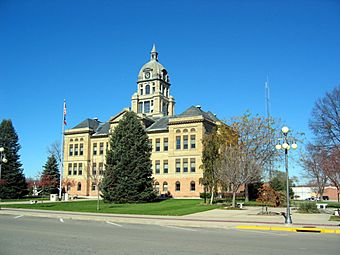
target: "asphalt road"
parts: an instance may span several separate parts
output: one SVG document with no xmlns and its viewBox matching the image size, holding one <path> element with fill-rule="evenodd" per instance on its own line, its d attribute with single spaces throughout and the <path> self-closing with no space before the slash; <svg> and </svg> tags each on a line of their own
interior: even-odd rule
<svg viewBox="0 0 340 255">
<path fill-rule="evenodd" d="M 8 215 L 0 215 L 0 255 L 63 254 L 67 255 L 72 254 L 82 255 L 91 254 L 193 254 L 248 254 L 259 254 L 263 255 L 270 254 L 282 255 L 287 254 L 339 254 L 340 248 L 340 235 L 332 234 L 255 231 L 230 229 L 226 230 L 220 229 L 184 228 L 169 226 L 132 224 L 109 222 L 72 220 Z"/>
</svg>

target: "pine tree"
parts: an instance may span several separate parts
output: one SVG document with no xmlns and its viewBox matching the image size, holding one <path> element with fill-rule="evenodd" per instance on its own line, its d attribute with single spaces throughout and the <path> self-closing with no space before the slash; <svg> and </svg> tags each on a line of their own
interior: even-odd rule
<svg viewBox="0 0 340 255">
<path fill-rule="evenodd" d="M 151 153 L 151 147 L 148 141 L 148 137 L 136 114 L 132 112 L 127 112 L 114 131 L 110 139 L 110 149 L 108 152 L 106 160 L 106 170 L 102 182 L 101 188 L 103 198 L 107 201 L 117 203 L 145 202 L 154 200 L 156 197 L 153 187 L 152 170 L 151 171 L 152 164 L 150 159 Z"/>
<path fill-rule="evenodd" d="M 11 120 L 3 120 L 0 125 L 0 147 L 4 147 L 4 152 L 6 156 L 7 162 L 2 164 L 1 178 L 0 187 L 0 198 L 20 198 L 27 194 L 28 194 L 27 184 L 23 172 L 22 165 L 20 162 L 20 155 L 18 154 L 20 147 L 18 140 L 18 136 L 16 133 Z"/>
<path fill-rule="evenodd" d="M 58 193 L 58 189 L 60 177 L 57 160 L 56 160 L 55 156 L 51 154 L 48 158 L 46 164 L 44 165 L 44 169 L 41 176 L 42 193 L 46 195 L 49 194 L 53 194 Z"/>
</svg>

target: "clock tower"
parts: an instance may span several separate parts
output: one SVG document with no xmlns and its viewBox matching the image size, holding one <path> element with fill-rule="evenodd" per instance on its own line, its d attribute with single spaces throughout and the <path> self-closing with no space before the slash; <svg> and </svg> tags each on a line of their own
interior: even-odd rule
<svg viewBox="0 0 340 255">
<path fill-rule="evenodd" d="M 159 63 L 158 58 L 158 53 L 156 49 L 154 44 L 150 56 L 150 61 L 143 65 L 138 75 L 137 86 L 137 92 L 133 94 L 132 99 L 132 111 L 133 111 L 139 114 L 143 114 L 147 116 L 153 117 L 174 116 L 174 107 L 175 103 L 174 99 L 170 94 L 170 81 L 167 70 Z"/>
</svg>

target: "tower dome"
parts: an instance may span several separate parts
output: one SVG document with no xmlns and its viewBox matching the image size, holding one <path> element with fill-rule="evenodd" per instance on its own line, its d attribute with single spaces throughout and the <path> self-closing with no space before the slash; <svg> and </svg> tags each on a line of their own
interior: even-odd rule
<svg viewBox="0 0 340 255">
<path fill-rule="evenodd" d="M 167 71 L 164 67 L 158 60 L 158 53 L 156 50 L 155 44 L 153 44 L 153 47 L 150 54 L 150 61 L 143 65 L 139 72 L 138 77 L 138 81 L 152 80 L 156 79 L 160 79 L 168 83 L 170 82 Z"/>
</svg>

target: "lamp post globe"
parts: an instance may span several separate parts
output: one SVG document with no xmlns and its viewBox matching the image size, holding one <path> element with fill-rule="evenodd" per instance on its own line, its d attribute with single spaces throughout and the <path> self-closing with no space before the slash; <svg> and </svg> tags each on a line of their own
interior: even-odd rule
<svg viewBox="0 0 340 255">
<path fill-rule="evenodd" d="M 283 132 L 281 133 L 287 134 L 289 132 L 289 128 L 287 126 L 283 126 L 285 127 L 282 127 L 281 131 Z"/>
</svg>

